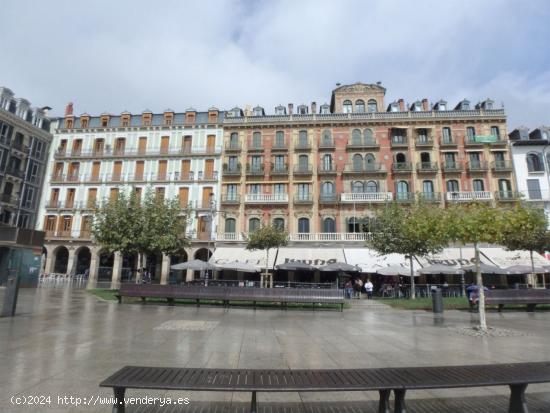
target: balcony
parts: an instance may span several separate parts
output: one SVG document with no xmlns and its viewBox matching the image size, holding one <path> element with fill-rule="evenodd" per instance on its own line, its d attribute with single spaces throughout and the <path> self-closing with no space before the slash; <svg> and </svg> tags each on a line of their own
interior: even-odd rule
<svg viewBox="0 0 550 413">
<path fill-rule="evenodd" d="M 374 139 L 353 139 L 347 142 L 346 149 L 351 150 L 374 149 L 378 149 L 380 148 L 380 144 Z"/>
<path fill-rule="evenodd" d="M 330 150 L 335 149 L 335 144 L 333 139 L 332 138 L 330 139 L 321 139 L 321 141 L 319 143 L 319 149 L 322 150 Z"/>
<path fill-rule="evenodd" d="M 460 202 L 485 201 L 491 201 L 493 198 L 492 193 L 488 191 L 473 191 L 469 192 L 447 192 L 446 197 L 447 201 Z"/>
<path fill-rule="evenodd" d="M 408 140 L 406 137 L 402 136 L 392 136 L 390 140 L 390 147 L 393 148 L 408 148 Z"/>
<path fill-rule="evenodd" d="M 304 141 L 300 142 L 297 142 L 294 147 L 295 151 L 307 151 L 311 150 L 311 143 L 308 141 Z"/>
<path fill-rule="evenodd" d="M 308 193 L 304 193 L 306 194 L 296 194 L 294 197 L 294 203 L 297 204 L 311 204 L 313 203 L 313 199 L 312 194 Z"/>
<path fill-rule="evenodd" d="M 242 144 L 239 142 L 229 142 L 225 144 L 225 148 L 224 146 L 226 152 L 240 152 L 242 149 Z"/>
<path fill-rule="evenodd" d="M 363 163 L 359 164 L 349 163 L 351 164 L 346 164 L 344 170 L 344 174 L 383 174 L 387 173 L 383 164 L 378 162 L 369 163 L 365 164 Z"/>
<path fill-rule="evenodd" d="M 272 152 L 285 151 L 289 150 L 288 149 L 288 146 L 285 140 L 282 142 L 274 142 L 274 143 L 271 149 Z"/>
<path fill-rule="evenodd" d="M 338 202 L 338 197 L 336 193 L 321 193 L 319 197 L 319 203 L 322 204 L 333 204 Z"/>
<path fill-rule="evenodd" d="M 192 171 L 188 171 L 186 172 L 181 172 L 183 173 L 178 172 L 174 172 L 174 181 L 185 182 L 190 182 L 194 181 L 194 172 Z M 143 173 L 139 176 L 135 175 L 134 177 L 135 179 L 133 180 L 143 180 Z"/>
<path fill-rule="evenodd" d="M 415 147 L 423 148 L 432 147 L 433 147 L 434 142 L 432 138 L 427 136 L 422 136 L 424 137 L 417 137 L 415 141 Z"/>
<path fill-rule="evenodd" d="M 328 165 L 322 164 L 318 166 L 318 174 L 321 175 L 336 175 L 337 173 L 336 166 L 333 164 Z"/>
<path fill-rule="evenodd" d="M 236 194 L 222 194 L 221 197 L 221 203 L 224 204 L 239 204 L 240 202 L 240 195 Z"/>
<path fill-rule="evenodd" d="M 10 167 L 8 167 L 5 172 L 6 175 L 9 175 L 18 179 L 24 179 L 25 173 L 24 171 L 21 171 L 16 168 Z"/>
<path fill-rule="evenodd" d="M 373 192 L 369 193 L 341 193 L 341 202 L 354 203 L 380 203 L 389 202 L 393 200 L 393 194 L 390 192 Z"/>
<path fill-rule="evenodd" d="M 210 146 L 192 147 L 187 145 L 179 148 L 123 148 L 113 149 L 105 147 L 89 150 L 75 149 L 70 152 L 65 149 L 56 151 L 54 158 L 117 158 L 140 157 L 156 157 L 160 156 L 167 157 L 176 157 L 184 155 L 193 155 L 202 156 L 220 154 L 222 150 L 221 146 Z"/>
<path fill-rule="evenodd" d="M 508 160 L 498 160 L 491 163 L 491 169 L 496 172 L 512 172 L 513 170 L 513 166 L 512 161 Z"/>
<path fill-rule="evenodd" d="M 297 242 L 340 242 L 344 241 L 351 242 L 356 242 L 358 241 L 363 242 L 369 239 L 371 234 L 369 233 L 338 233 L 295 233 L 289 234 L 289 240 Z"/>
<path fill-rule="evenodd" d="M 7 204 L 13 205 L 17 205 L 19 201 L 19 199 L 18 197 L 11 194 L 1 194 L 0 197 L 0 202 Z"/>
<path fill-rule="evenodd" d="M 271 167 L 271 175 L 274 176 L 283 176 L 288 175 L 289 171 L 288 170 L 288 165 L 286 164 L 282 165 L 272 164 Z"/>
<path fill-rule="evenodd" d="M 451 138 L 441 138 L 440 141 L 440 148 L 456 148 L 458 145 L 457 141 Z"/>
<path fill-rule="evenodd" d="M 12 142 L 12 144 L 11 148 L 24 154 L 28 154 L 30 150 L 30 148 L 22 143 Z"/>
<path fill-rule="evenodd" d="M 441 194 L 438 192 L 420 192 L 418 195 L 418 200 L 422 202 L 432 202 L 439 203 L 441 200 Z"/>
<path fill-rule="evenodd" d="M 471 161 L 467 163 L 467 167 L 468 171 L 473 172 L 483 172 L 488 170 L 488 163 L 485 161 Z"/>
<path fill-rule="evenodd" d="M 284 193 L 285 194 L 280 194 L 245 194 L 245 203 L 288 203 L 288 194 Z"/>
<path fill-rule="evenodd" d="M 216 171 L 208 171 L 210 172 L 204 171 L 199 171 L 197 175 L 197 180 L 200 181 L 217 181 L 218 179 L 218 172 Z"/>
<path fill-rule="evenodd" d="M 459 173 L 463 171 L 463 166 L 461 162 L 457 162 L 449 161 L 443 163 L 443 171 L 446 173 Z"/>
<path fill-rule="evenodd" d="M 466 136 L 464 139 L 464 145 L 468 147 L 477 146 L 482 146 L 486 143 L 488 143 L 489 142 L 484 142 L 481 140 L 477 140 L 478 136 Z"/>
<path fill-rule="evenodd" d="M 253 176 L 263 176 L 264 174 L 264 166 L 263 164 L 259 165 L 255 165 L 247 164 L 246 169 L 246 175 Z"/>
<path fill-rule="evenodd" d="M 473 136 L 465 137 L 465 146 L 481 146 L 485 144 L 489 144 L 493 146 L 498 146 L 507 145 L 507 141 L 500 139 L 500 137 L 496 135 L 477 135 Z"/>
<path fill-rule="evenodd" d="M 411 173 L 413 169 L 412 164 L 413 163 L 407 162 L 396 162 L 392 164 L 392 170 L 394 174 L 399 173 Z"/>
<path fill-rule="evenodd" d="M 224 233 L 220 234 L 214 234 L 216 237 L 216 241 L 232 241 L 236 242 L 245 240 L 242 233 Z"/>
<path fill-rule="evenodd" d="M 250 152 L 263 152 L 265 149 L 264 145 L 260 142 L 261 143 L 255 142 L 249 142 L 249 144 L 247 147 L 247 151 Z"/>
<path fill-rule="evenodd" d="M 298 176 L 298 175 L 302 176 L 307 175 L 311 175 L 312 173 L 312 165 L 310 164 L 306 164 L 308 165 L 294 165 L 294 169 L 293 172 L 294 176 Z"/>
<path fill-rule="evenodd" d="M 222 173 L 223 176 L 241 176 L 242 171 L 241 170 L 241 164 L 230 166 L 224 163 Z"/>
<path fill-rule="evenodd" d="M 396 192 L 395 194 L 395 198 L 396 202 L 403 203 L 411 203 L 415 201 L 415 194 L 411 192 Z"/>
<path fill-rule="evenodd" d="M 513 202 L 518 200 L 521 199 L 521 195 L 519 192 L 511 191 L 507 190 L 505 191 L 500 190 L 502 191 L 496 191 L 495 193 L 495 197 L 498 201 L 505 202 Z"/>
<path fill-rule="evenodd" d="M 417 173 L 434 173 L 438 171 L 438 163 L 436 162 L 419 162 L 421 163 L 417 163 L 416 168 Z"/>
</svg>

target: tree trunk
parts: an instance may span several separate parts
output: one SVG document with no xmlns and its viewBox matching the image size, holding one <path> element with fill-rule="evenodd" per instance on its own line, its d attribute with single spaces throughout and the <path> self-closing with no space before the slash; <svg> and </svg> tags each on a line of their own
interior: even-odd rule
<svg viewBox="0 0 550 413">
<path fill-rule="evenodd" d="M 478 307 L 480 322 L 480 329 L 484 332 L 488 331 L 487 330 L 486 316 L 485 309 L 485 296 L 483 282 L 480 267 L 479 251 L 477 243 L 474 243 L 475 255 L 475 260 L 476 278 L 478 290 Z"/>
<path fill-rule="evenodd" d="M 411 299 L 415 299 L 416 296 L 415 291 L 415 282 L 414 275 L 413 260 L 413 256 L 412 253 L 409 257 L 410 263 L 410 269 L 411 283 L 410 281 L 411 289 Z"/>
<path fill-rule="evenodd" d="M 534 261 L 533 252 L 534 251 L 530 250 L 531 270 L 532 268 L 530 284 L 531 282 L 535 288 L 536 287 L 537 283 L 535 272 L 535 268 Z M 544 275 L 542 276 L 544 277 Z M 542 279 L 544 280 L 544 278 Z"/>
<path fill-rule="evenodd" d="M 142 272 L 142 253 L 140 252 L 138 252 L 137 257 L 137 267 L 135 283 L 140 283 L 143 275 Z"/>
<path fill-rule="evenodd" d="M 266 287 L 268 286 L 268 282 L 269 276 L 268 271 L 269 253 L 269 249 L 266 249 L 266 263 L 264 280 L 265 286 Z"/>
</svg>

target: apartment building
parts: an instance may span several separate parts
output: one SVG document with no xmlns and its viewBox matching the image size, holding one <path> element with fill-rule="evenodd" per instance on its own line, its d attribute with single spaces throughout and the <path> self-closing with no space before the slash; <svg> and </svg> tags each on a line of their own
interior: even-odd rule
<svg viewBox="0 0 550 413">
<path fill-rule="evenodd" d="M 150 189 L 158 196 L 168 198 L 178 197 L 182 205 L 193 210 L 188 227 L 188 236 L 193 240 L 192 245 L 181 257 L 153 256 L 147 258 L 147 267 L 156 281 L 167 282 L 170 264 L 182 260 L 208 257 L 208 246 L 212 249 L 216 223 L 210 218 L 218 208 L 218 189 L 222 140 L 221 124 L 224 113 L 213 107 L 203 113 L 191 108 L 182 113 L 166 110 L 162 114 L 146 110 L 139 114 L 124 112 L 119 115 L 104 113 L 96 117 L 85 113 L 78 116 L 73 115 L 73 104 L 68 104 L 65 117 L 57 121 L 44 191 L 39 227 L 46 231 L 46 258 L 44 272 L 49 273 L 78 274 L 89 273 L 90 281 L 120 281 L 133 274 L 138 264 L 135 256 L 124 256 L 119 253 L 109 254 L 93 243 L 90 232 L 93 206 L 115 197 L 122 191 L 133 191 L 142 197 Z"/>
<path fill-rule="evenodd" d="M 37 282 L 44 234 L 39 231 L 34 231 L 38 216 L 38 209 L 46 167 L 47 158 L 52 136 L 49 132 L 50 122 L 47 116 L 48 107 L 34 108 L 28 100 L 16 97 L 12 91 L 5 87 L 0 87 L 0 284 L 4 283 L 9 275 L 19 275 L 23 285 L 33 285 Z"/>
</svg>

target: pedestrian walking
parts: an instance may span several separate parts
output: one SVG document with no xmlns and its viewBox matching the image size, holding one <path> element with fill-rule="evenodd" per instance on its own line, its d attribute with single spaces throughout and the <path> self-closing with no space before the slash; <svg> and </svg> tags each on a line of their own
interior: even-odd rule
<svg viewBox="0 0 550 413">
<path fill-rule="evenodd" d="M 373 288 L 374 288 L 373 284 L 370 279 L 367 279 L 367 281 L 364 286 L 367 295 L 367 299 L 369 300 L 372 299 L 373 293 Z"/>
</svg>

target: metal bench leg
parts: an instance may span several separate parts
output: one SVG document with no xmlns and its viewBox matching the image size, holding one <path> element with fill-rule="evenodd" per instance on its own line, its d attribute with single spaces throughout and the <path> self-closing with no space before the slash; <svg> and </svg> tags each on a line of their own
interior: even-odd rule
<svg viewBox="0 0 550 413">
<path fill-rule="evenodd" d="M 256 393 L 254 390 L 252 393 L 252 398 L 251 402 L 250 413 L 257 413 L 257 406 Z"/>
<path fill-rule="evenodd" d="M 504 306 L 504 304 L 499 304 L 498 307 L 498 312 L 502 312 L 502 310 Z"/>
<path fill-rule="evenodd" d="M 523 384 L 519 385 L 510 385 L 511 393 L 509 405 L 509 413 L 528 413 L 528 409 L 527 404 L 525 398 L 525 391 L 527 387 L 527 384 Z"/>
<path fill-rule="evenodd" d="M 380 394 L 378 413 L 390 413 L 389 399 L 391 391 L 389 390 L 379 390 L 379 396 Z"/>
<path fill-rule="evenodd" d="M 406 408 L 405 402 L 405 398 L 406 390 L 404 389 L 394 389 L 395 401 L 394 412 L 397 413 L 407 413 Z"/>
<path fill-rule="evenodd" d="M 122 296 L 118 295 L 116 295 L 116 297 L 118 301 L 119 304 L 121 304 Z"/>
<path fill-rule="evenodd" d="M 114 387 L 114 393 L 115 401 L 113 406 L 112 413 L 125 413 L 125 402 L 124 398 L 125 392 L 125 388 Z"/>
<path fill-rule="evenodd" d="M 534 312 L 535 310 L 536 304 L 528 304 L 527 307 L 527 312 Z"/>
</svg>

